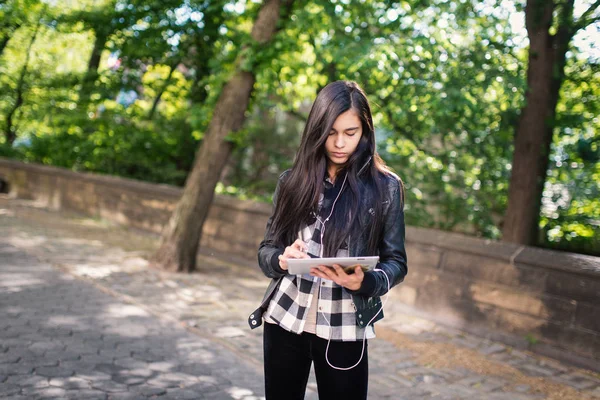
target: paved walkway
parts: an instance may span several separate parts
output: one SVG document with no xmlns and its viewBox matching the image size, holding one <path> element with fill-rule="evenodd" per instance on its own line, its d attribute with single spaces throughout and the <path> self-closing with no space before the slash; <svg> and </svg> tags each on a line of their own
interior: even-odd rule
<svg viewBox="0 0 600 400">
<path fill-rule="evenodd" d="M 145 258 L 157 244 L 156 236 L 130 230 L 102 221 L 65 213 L 53 213 L 37 207 L 31 202 L 0 197 L 0 382 L 0 398 L 15 399 L 71 398 L 84 399 L 257 399 L 263 396 L 261 339 L 262 329 L 249 330 L 246 320 L 248 313 L 256 307 L 268 282 L 256 268 L 206 254 L 199 256 L 200 272 L 192 274 L 172 274 L 148 268 Z M 443 327 L 390 306 L 385 319 L 376 325 L 377 339 L 370 341 L 370 399 L 600 399 L 600 375 Z M 307 399 L 317 399 L 315 380 L 311 375 Z"/>
</svg>

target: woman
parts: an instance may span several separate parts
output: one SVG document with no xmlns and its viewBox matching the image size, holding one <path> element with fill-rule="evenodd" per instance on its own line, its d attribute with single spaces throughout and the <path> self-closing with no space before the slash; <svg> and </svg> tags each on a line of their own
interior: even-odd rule
<svg viewBox="0 0 600 400">
<path fill-rule="evenodd" d="M 368 367 L 366 340 L 375 337 L 373 323 L 384 317 L 380 297 L 403 280 L 407 272 L 407 261 L 404 244 L 404 190 L 401 180 L 388 169 L 377 154 L 370 106 L 364 92 L 352 81 L 335 81 L 321 90 L 312 106 L 293 167 L 281 174 L 273 197 L 274 211 L 267 223 L 265 236 L 258 250 L 259 265 L 266 276 L 272 278 L 261 305 L 249 318 L 250 327 L 255 328 L 265 321 L 263 344 L 266 399 L 271 400 L 303 399 L 312 361 L 314 366 L 320 400 L 367 399 Z M 365 256 L 380 256 L 376 270 L 364 272 L 359 266 L 347 273 L 338 265 L 313 267 L 310 274 L 292 275 L 287 272 L 287 260 L 291 258 Z"/>
</svg>

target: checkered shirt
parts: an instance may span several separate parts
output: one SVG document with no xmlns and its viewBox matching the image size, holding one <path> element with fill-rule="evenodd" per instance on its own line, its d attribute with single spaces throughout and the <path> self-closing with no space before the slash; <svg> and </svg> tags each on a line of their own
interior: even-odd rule
<svg viewBox="0 0 600 400">
<path fill-rule="evenodd" d="M 277 324 L 288 331 L 298 334 L 303 332 L 309 307 L 314 296 L 318 296 L 317 305 L 316 335 L 321 338 L 342 341 L 352 341 L 363 340 L 365 329 L 357 325 L 356 321 L 355 308 L 351 295 L 341 286 L 330 280 L 326 280 L 306 274 L 302 275 L 288 275 L 282 277 L 278 289 L 274 294 L 263 317 L 265 322 Z M 313 220 L 298 233 L 299 238 L 307 244 L 309 254 L 319 256 L 321 248 L 320 238 L 322 222 L 331 211 L 331 206 L 340 189 L 338 185 L 333 185 L 327 176 L 323 183 L 324 191 L 319 198 L 319 210 L 317 214 L 313 214 Z M 345 257 L 349 254 L 347 238 L 336 254 L 337 257 Z M 368 325 L 366 334 L 367 340 L 375 337 L 373 326 Z M 341 181 L 338 177 L 337 183 Z"/>
</svg>

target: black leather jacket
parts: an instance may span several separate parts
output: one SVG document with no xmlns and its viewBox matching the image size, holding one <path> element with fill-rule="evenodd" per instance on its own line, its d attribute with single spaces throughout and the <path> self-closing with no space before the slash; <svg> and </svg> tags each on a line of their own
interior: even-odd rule
<svg viewBox="0 0 600 400">
<path fill-rule="evenodd" d="M 392 174 L 385 174 L 388 189 L 383 201 L 384 227 L 378 253 L 380 260 L 376 268 L 384 271 L 389 280 L 390 288 L 403 281 L 407 273 L 407 260 L 405 245 L 404 201 L 399 178 Z M 270 230 L 273 214 L 267 222 L 265 236 L 259 247 L 258 254 L 259 265 L 265 275 L 272 279 L 266 291 L 260 306 L 250 316 L 248 320 L 250 327 L 254 329 L 262 324 L 262 314 L 267 308 L 272 295 L 277 289 L 281 277 L 285 276 L 288 272 L 280 268 L 278 256 L 284 253 L 284 249 L 275 245 Z M 354 291 L 346 289 L 352 295 L 356 310 L 356 320 L 358 325 L 364 327 L 382 307 L 380 297 L 388 291 L 388 282 L 380 271 L 367 271 L 360 289 Z M 367 242 L 372 215 L 372 209 L 366 209 L 373 202 L 369 192 L 365 191 L 360 203 L 359 214 L 359 231 L 351 233 L 349 239 L 349 256 L 368 256 L 374 254 L 367 254 Z M 289 171 L 289 169 L 280 175 L 273 197 L 273 204 L 275 208 L 279 190 Z M 371 323 L 373 324 L 383 317 L 383 309 Z M 361 169 L 358 174 L 359 178 L 370 160 Z"/>
</svg>

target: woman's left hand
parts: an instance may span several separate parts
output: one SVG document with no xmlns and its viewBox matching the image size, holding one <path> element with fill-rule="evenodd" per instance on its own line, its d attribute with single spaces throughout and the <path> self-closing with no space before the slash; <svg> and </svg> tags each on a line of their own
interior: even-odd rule
<svg viewBox="0 0 600 400">
<path fill-rule="evenodd" d="M 333 267 L 330 267 L 323 265 L 311 269 L 310 275 L 333 281 L 339 285 L 351 290 L 358 290 L 360 287 L 364 278 L 364 273 L 362 269 L 359 265 L 356 266 L 353 274 L 347 274 L 338 264 L 334 264 Z"/>
</svg>

